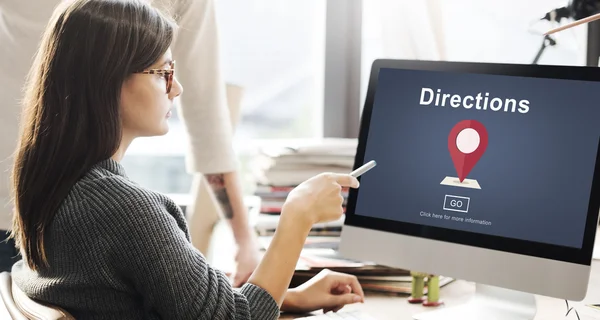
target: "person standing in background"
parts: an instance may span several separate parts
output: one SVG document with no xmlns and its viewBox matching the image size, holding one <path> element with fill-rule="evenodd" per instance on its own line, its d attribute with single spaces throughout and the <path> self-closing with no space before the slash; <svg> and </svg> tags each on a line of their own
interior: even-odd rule
<svg viewBox="0 0 600 320">
<path fill-rule="evenodd" d="M 172 48 L 173 55 L 177 57 L 178 65 L 186 67 L 176 71 L 181 82 L 187 88 L 177 109 L 186 127 L 190 143 L 190 149 L 186 157 L 186 167 L 196 181 L 205 177 L 210 184 L 232 229 L 238 248 L 236 259 L 237 268 L 233 277 L 233 286 L 239 286 L 247 281 L 259 262 L 259 250 L 256 238 L 249 225 L 247 210 L 243 202 L 242 190 L 232 140 L 232 131 L 225 93 L 225 84 L 222 78 L 219 62 L 218 33 L 213 0 L 148 0 L 158 7 L 173 13 L 180 27 Z M 9 182 L 13 153 L 16 147 L 19 134 L 19 123 L 21 110 L 22 88 L 46 24 L 59 1 L 37 1 L 33 6 L 31 1 L 13 0 L 1 0 L 0 5 L 0 73 L 0 94 L 4 106 L 0 122 L 0 271 L 9 271 L 13 263 L 20 259 L 13 240 L 8 237 L 12 222 L 12 204 Z"/>
<path fill-rule="evenodd" d="M 240 286 L 246 282 L 260 261 L 258 241 L 249 224 L 247 208 L 244 203 L 237 159 L 233 149 L 232 137 L 233 133 L 225 91 L 225 83 L 221 74 L 217 23 L 214 0 L 170 0 L 175 2 L 176 14 L 180 26 L 173 48 L 173 54 L 177 56 L 178 65 L 186 67 L 177 71 L 179 80 L 186 88 L 186 94 L 181 96 L 181 102 L 179 110 L 188 133 L 191 150 L 186 158 L 188 172 L 194 175 L 194 186 L 201 185 L 197 181 L 205 177 L 211 186 L 224 214 L 232 229 L 238 249 L 235 258 L 237 267 L 233 276 L 233 286 Z M 192 190 L 192 197 L 198 196 L 196 190 Z M 154 0 L 158 6 L 165 1 Z M 201 207 L 196 212 L 202 211 Z"/>
</svg>

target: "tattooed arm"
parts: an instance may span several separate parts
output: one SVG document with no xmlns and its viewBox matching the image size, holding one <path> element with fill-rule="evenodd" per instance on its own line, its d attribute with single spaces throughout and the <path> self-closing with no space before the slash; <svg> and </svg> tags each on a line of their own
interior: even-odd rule
<svg viewBox="0 0 600 320">
<path fill-rule="evenodd" d="M 234 216 L 233 204 L 230 198 L 234 199 L 238 196 L 239 192 L 236 192 L 239 187 L 236 182 L 236 177 L 234 172 L 230 173 L 224 173 L 210 174 L 204 175 L 211 186 L 224 214 L 225 218 L 231 220 Z M 243 199 L 237 199 L 239 203 L 235 204 L 243 206 Z"/>
<path fill-rule="evenodd" d="M 227 219 L 232 229 L 234 237 L 238 247 L 238 251 L 236 257 L 237 268 L 233 278 L 233 282 L 234 286 L 239 286 L 246 282 L 258 264 L 259 260 L 258 254 L 259 250 L 255 234 L 251 229 L 249 225 L 247 209 L 244 203 L 239 177 L 237 172 L 231 172 L 227 173 L 206 174 L 205 177 L 211 186 L 218 201 L 222 209 L 224 217 Z"/>
</svg>

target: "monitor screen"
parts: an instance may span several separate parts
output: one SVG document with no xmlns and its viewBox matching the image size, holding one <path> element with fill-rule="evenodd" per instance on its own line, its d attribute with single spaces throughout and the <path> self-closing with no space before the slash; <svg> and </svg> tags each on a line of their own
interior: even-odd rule
<svg viewBox="0 0 600 320">
<path fill-rule="evenodd" d="M 581 249 L 591 204 L 590 199 L 598 153 L 600 130 L 600 82 L 540 77 L 393 68 L 383 67 L 377 71 L 376 88 L 371 88 L 371 104 L 368 109 L 368 124 L 363 122 L 361 160 L 377 160 L 377 167 L 360 178 L 361 186 L 353 199 L 352 214 L 392 222 L 465 232 L 577 249 Z M 469 243 L 477 242 L 477 238 L 470 238 Z"/>
</svg>

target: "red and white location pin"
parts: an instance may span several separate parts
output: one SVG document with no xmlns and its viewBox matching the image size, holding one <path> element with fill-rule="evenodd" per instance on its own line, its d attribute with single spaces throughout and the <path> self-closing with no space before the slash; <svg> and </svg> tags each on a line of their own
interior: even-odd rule
<svg viewBox="0 0 600 320">
<path fill-rule="evenodd" d="M 463 120 L 456 124 L 452 129 L 448 137 L 448 148 L 460 181 L 462 183 L 484 153 L 487 147 L 488 141 L 488 134 L 484 125 L 476 120 Z"/>
</svg>

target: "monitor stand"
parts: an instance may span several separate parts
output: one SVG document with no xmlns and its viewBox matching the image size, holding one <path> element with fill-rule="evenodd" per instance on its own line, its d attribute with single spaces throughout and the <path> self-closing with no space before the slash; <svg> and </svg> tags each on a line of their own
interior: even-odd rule
<svg viewBox="0 0 600 320">
<path fill-rule="evenodd" d="M 416 320 L 483 320 L 511 319 L 520 320 L 532 320 L 537 312 L 535 296 L 532 294 L 491 286 L 477 284 L 474 297 L 468 302 L 462 305 L 447 308 L 443 306 L 436 310 L 419 314 L 413 317 Z"/>
</svg>

